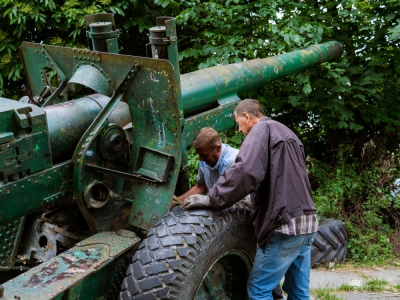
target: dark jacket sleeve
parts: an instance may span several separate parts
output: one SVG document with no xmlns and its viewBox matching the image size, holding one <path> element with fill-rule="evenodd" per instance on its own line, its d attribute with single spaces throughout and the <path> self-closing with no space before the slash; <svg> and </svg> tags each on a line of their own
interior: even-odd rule
<svg viewBox="0 0 400 300">
<path fill-rule="evenodd" d="M 209 190 L 209 197 L 211 206 L 217 209 L 223 209 L 229 207 L 251 193 L 256 191 L 265 177 L 268 167 L 269 156 L 268 145 L 269 136 L 268 125 L 264 122 L 258 122 L 251 130 L 244 141 L 240 149 L 233 166 L 225 171 L 225 172 L 219 179 L 216 185 Z"/>
</svg>

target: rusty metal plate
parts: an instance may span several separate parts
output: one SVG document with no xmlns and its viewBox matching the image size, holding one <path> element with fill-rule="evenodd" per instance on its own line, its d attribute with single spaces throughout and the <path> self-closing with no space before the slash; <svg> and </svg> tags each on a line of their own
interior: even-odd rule
<svg viewBox="0 0 400 300">
<path fill-rule="evenodd" d="M 63 293 L 67 290 L 76 286 L 86 278 L 95 273 L 109 264 L 118 257 L 138 243 L 141 240 L 133 233 L 126 230 L 121 230 L 117 233 L 113 232 L 101 232 L 79 243 L 74 247 L 52 259 L 3 284 L 4 292 L 2 299 L 33 299 L 37 300 L 52 299 Z"/>
</svg>

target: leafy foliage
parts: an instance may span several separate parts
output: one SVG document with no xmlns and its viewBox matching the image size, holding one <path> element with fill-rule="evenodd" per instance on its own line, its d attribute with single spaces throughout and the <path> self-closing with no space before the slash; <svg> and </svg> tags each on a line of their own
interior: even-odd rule
<svg viewBox="0 0 400 300">
<path fill-rule="evenodd" d="M 352 164 L 348 163 L 348 159 L 354 149 L 342 147 L 339 152 L 338 167 L 333 171 L 329 165 L 309 159 L 310 173 L 314 189 L 314 198 L 319 214 L 344 220 L 349 234 L 348 255 L 352 260 L 367 262 L 380 261 L 392 258 L 391 249 L 389 238 L 395 228 L 400 229 L 400 198 L 395 194 L 396 187 L 392 185 L 393 179 L 398 176 L 400 165 L 399 154 L 385 153 L 376 152 L 375 146 L 370 144 L 365 146 L 364 155 L 370 156 L 375 153 L 373 165 L 365 165 L 360 167 L 359 161 L 354 160 Z"/>
<path fill-rule="evenodd" d="M 189 180 L 190 186 L 194 186 L 196 184 L 196 180 L 198 172 L 199 160 L 198 156 L 194 148 L 192 146 L 187 152 L 188 160 L 188 164 Z"/>
<path fill-rule="evenodd" d="M 145 45 L 148 41 L 148 37 L 144 31 L 153 25 L 158 14 L 157 6 L 151 1 L 140 2 L 133 0 L 84 0 L 80 1 L 74 0 L 28 0 L 24 1 L 16 0 L 5 0 L 0 2 L 0 13 L 2 17 L 0 23 L 0 97 L 6 97 L 16 99 L 22 96 L 21 86 L 23 82 L 23 67 L 18 48 L 23 41 L 79 48 L 87 48 L 85 16 L 90 14 L 101 13 L 114 13 L 118 26 L 121 30 L 120 41 L 119 40 L 121 53 L 145 56 Z"/>
<path fill-rule="evenodd" d="M 223 132 L 220 134 L 222 139 L 222 142 L 228 144 L 232 147 L 238 149 L 240 148 L 245 136 L 237 131 L 233 130 L 230 130 Z"/>
<path fill-rule="evenodd" d="M 370 139 L 380 143 L 385 142 L 388 150 L 392 151 L 398 146 L 399 137 L 396 131 L 399 125 L 400 108 L 396 105 L 399 98 L 399 35 L 400 21 L 398 17 L 400 4 L 395 0 L 386 0 L 384 5 L 376 1 L 362 1 L 352 0 L 319 2 L 308 0 L 297 2 L 278 0 L 211 0 L 207 1 L 157 0 L 136 1 L 132 0 L 99 0 L 69 1 L 51 0 L 29 1 L 5 0 L 0 5 L 0 11 L 4 17 L 0 24 L 0 87 L 4 97 L 17 98 L 22 95 L 19 89 L 21 83 L 22 63 L 17 50 L 22 40 L 65 46 L 86 47 L 84 16 L 91 13 L 111 12 L 116 14 L 117 24 L 123 30 L 120 37 L 121 53 L 139 55 L 144 55 L 148 39 L 145 30 L 154 25 L 156 15 L 171 15 L 177 17 L 181 67 L 183 73 L 211 66 L 271 56 L 302 48 L 330 40 L 337 40 L 344 44 L 345 52 L 341 59 L 336 62 L 327 63 L 280 81 L 270 83 L 266 87 L 242 96 L 257 98 L 263 103 L 268 114 L 288 125 L 299 133 L 312 157 L 335 163 L 338 145 L 355 143 L 356 154 L 359 158 L 362 145 Z M 392 139 L 381 140 L 390 134 Z"/>
</svg>

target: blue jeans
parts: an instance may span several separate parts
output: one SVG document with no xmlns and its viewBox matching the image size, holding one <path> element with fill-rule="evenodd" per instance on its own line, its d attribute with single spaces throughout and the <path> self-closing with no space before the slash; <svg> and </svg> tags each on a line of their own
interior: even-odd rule
<svg viewBox="0 0 400 300">
<path fill-rule="evenodd" d="M 256 255 L 253 267 L 251 271 L 247 285 L 249 300 L 273 300 L 272 291 L 279 283 L 284 276 L 283 290 L 288 294 L 288 300 L 310 300 L 309 290 L 311 245 L 313 241 L 315 233 L 294 236 L 286 235 L 276 231 L 268 240 L 264 247 L 258 249 Z"/>
</svg>

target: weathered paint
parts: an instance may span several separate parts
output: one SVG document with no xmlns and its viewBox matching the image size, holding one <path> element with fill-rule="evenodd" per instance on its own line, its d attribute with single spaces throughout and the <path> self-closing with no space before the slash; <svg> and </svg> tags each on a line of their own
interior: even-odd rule
<svg viewBox="0 0 400 300">
<path fill-rule="evenodd" d="M 47 122 L 44 110 L 34 105 L 15 101 L 3 98 L 0 98 L 0 133 L 3 133 L 3 140 L 0 146 L 0 182 L 6 183 L 10 181 L 14 181 L 26 176 L 26 175 L 36 173 L 52 166 L 47 128 Z"/>
<path fill-rule="evenodd" d="M 69 80 L 67 86 L 72 88 L 72 84 L 80 84 L 90 88 L 96 92 L 107 96 L 112 97 L 113 89 L 108 79 L 104 74 L 104 70 L 102 70 L 99 66 L 95 64 L 87 65 L 83 63 L 80 66 Z"/>
<path fill-rule="evenodd" d="M 321 44 L 312 46 L 307 48 L 276 56 L 262 59 L 256 59 L 233 64 L 213 67 L 181 75 L 182 94 L 183 108 L 185 115 L 190 115 L 207 110 L 218 102 L 219 105 L 223 105 L 240 100 L 238 94 L 247 92 L 263 86 L 272 81 L 288 75 L 297 73 L 326 61 L 330 61 L 336 59 L 341 56 L 343 49 L 342 45 L 338 42 L 328 42 Z"/>
<path fill-rule="evenodd" d="M 3 284 L 4 292 L 2 299 L 37 299 L 35 300 L 53 299 L 71 289 L 71 297 L 66 297 L 62 299 L 96 299 L 96 297 L 87 298 L 80 295 L 82 290 L 87 289 L 86 285 L 92 288 L 92 295 L 98 296 L 95 288 L 97 284 L 86 280 L 109 265 L 140 241 L 134 233 L 123 230 L 116 232 L 101 232 L 79 243 L 74 247 L 41 265 L 26 272 Z M 112 283 L 112 278 L 114 271 L 109 274 L 102 274 L 102 276 L 108 277 L 107 285 L 103 289 Z"/>
<path fill-rule="evenodd" d="M 49 131 L 49 135 L 53 161 L 57 159 L 61 155 L 63 159 L 72 157 L 72 154 L 82 136 L 89 126 L 109 100 L 111 98 L 99 94 L 90 96 L 46 107 L 44 109 L 46 113 Z"/>
<path fill-rule="evenodd" d="M 48 207 L 65 199 L 71 190 L 70 183 L 73 168 L 70 160 L 41 172 L 24 178 L 14 182 L 10 182 L 0 186 L 0 209 L 1 215 L 0 224 L 11 221 L 32 212 Z M 15 200 L 18 199 L 18 205 L 15 205 Z"/>
</svg>

